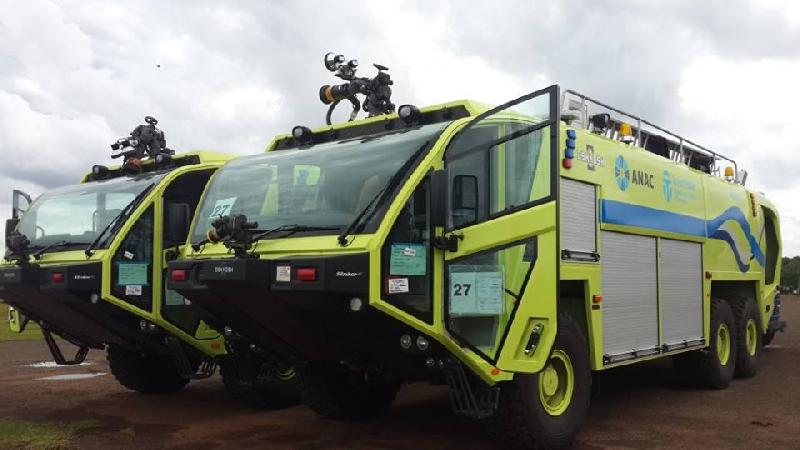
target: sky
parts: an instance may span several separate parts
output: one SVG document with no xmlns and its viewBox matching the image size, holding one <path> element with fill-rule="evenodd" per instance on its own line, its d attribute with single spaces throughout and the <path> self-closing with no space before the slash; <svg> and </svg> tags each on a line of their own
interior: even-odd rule
<svg viewBox="0 0 800 450">
<path fill-rule="evenodd" d="M 110 163 L 108 144 L 127 134 L 148 115 L 157 117 L 171 147 L 179 151 L 210 149 L 245 154 L 261 152 L 272 137 L 300 124 L 321 126 L 326 108 L 318 101 L 318 87 L 336 80 L 322 65 L 322 56 L 330 50 L 361 61 L 359 74 L 373 76 L 372 62 L 387 65 L 394 81 L 394 103 L 432 104 L 463 98 L 499 103 L 555 83 L 635 113 L 734 159 L 749 172 L 748 187 L 763 192 L 779 206 L 785 255 L 800 255 L 800 179 L 794 171 L 800 161 L 800 133 L 796 126 L 800 91 L 800 2 L 785 0 L 638 0 L 404 1 L 359 2 L 307 1 L 90 1 L 0 0 L 0 191 L 0 217 L 10 217 L 11 189 L 18 188 L 36 195 L 50 188 L 77 182 L 93 163 Z"/>
</svg>

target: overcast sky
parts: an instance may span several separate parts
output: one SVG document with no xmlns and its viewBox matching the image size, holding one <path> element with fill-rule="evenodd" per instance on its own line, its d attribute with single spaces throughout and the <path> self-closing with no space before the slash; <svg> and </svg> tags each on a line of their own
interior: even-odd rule
<svg viewBox="0 0 800 450">
<path fill-rule="evenodd" d="M 203 148 L 242 153 L 261 152 L 272 136 L 298 124 L 321 125 L 325 109 L 318 101 L 318 86 L 335 80 L 321 65 L 322 54 L 332 50 L 360 60 L 363 75 L 374 75 L 371 62 L 387 65 L 395 82 L 394 103 L 432 104 L 466 97 L 495 104 L 556 82 L 648 118 L 735 159 L 750 172 L 749 187 L 763 191 L 779 205 L 786 256 L 800 253 L 800 185 L 795 169 L 800 161 L 800 131 L 796 126 L 800 93 L 800 3 L 789 0 L 556 1 L 464 2 L 397 1 L 363 2 L 76 1 L 0 0 L 0 199 L 0 216 L 9 217 L 11 188 L 21 188 L 35 195 L 50 187 L 76 182 L 93 163 L 108 162 L 108 144 L 130 132 L 147 114 L 157 117 L 171 147 L 180 151 Z"/>
</svg>

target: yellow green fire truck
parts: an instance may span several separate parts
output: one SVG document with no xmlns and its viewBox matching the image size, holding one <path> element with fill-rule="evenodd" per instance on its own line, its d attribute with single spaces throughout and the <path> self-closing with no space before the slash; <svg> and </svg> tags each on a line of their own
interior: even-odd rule
<svg viewBox="0 0 800 450">
<path fill-rule="evenodd" d="M 29 320 L 38 321 L 54 360 L 60 364 L 78 364 L 83 362 L 90 348 L 106 350 L 111 372 L 124 387 L 144 393 L 157 394 L 179 391 L 192 379 L 210 377 L 220 362 L 224 384 L 234 397 L 259 405 L 276 406 L 295 403 L 297 394 L 287 370 L 275 368 L 266 357 L 249 351 L 249 344 L 226 340 L 215 330 L 202 321 L 196 308 L 178 294 L 165 287 L 166 262 L 177 257 L 186 240 L 192 216 L 208 179 L 231 155 L 203 151 L 173 155 L 163 155 L 144 161 L 138 169 L 131 171 L 125 165 L 113 167 L 95 165 L 80 183 L 47 191 L 35 200 L 20 191 L 14 193 L 13 218 L 6 222 L 7 253 L 0 267 L 0 299 L 13 307 L 11 325 L 14 331 L 21 332 Z M 55 334 L 78 348 L 75 357 L 64 357 Z M 270 371 L 284 376 L 269 376 Z"/>
<path fill-rule="evenodd" d="M 772 312 L 780 270 L 781 241 L 777 210 L 763 195 L 744 188 L 745 173 L 733 161 L 647 121 L 577 93 L 550 86 L 491 109 L 468 100 L 421 108 L 403 104 L 396 113 L 314 129 L 301 126 L 273 140 L 268 152 L 227 162 L 212 178 L 199 205 L 182 258 L 169 263 L 169 285 L 202 309 L 207 323 L 240 334 L 296 369 L 301 397 L 314 411 L 329 417 L 354 419 L 370 417 L 388 410 L 401 384 L 420 380 L 447 384 L 455 413 L 489 420 L 514 445 L 553 447 L 572 441 L 588 408 L 593 372 L 661 357 L 674 357 L 676 372 L 684 381 L 712 388 L 726 388 L 734 375 L 746 377 L 756 374 L 764 334 Z"/>
</svg>

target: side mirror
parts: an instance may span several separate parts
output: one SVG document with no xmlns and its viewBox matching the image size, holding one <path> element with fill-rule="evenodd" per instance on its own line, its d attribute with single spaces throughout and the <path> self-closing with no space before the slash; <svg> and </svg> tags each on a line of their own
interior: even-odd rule
<svg viewBox="0 0 800 450">
<path fill-rule="evenodd" d="M 456 175 L 453 181 L 452 206 L 453 215 L 457 218 L 457 222 L 462 224 L 471 223 L 477 220 L 478 202 L 478 184 L 477 177 L 473 175 Z"/>
<path fill-rule="evenodd" d="M 166 203 L 166 207 L 164 225 L 164 247 L 183 244 L 188 234 L 190 225 L 191 217 L 190 206 L 186 203 Z"/>
<path fill-rule="evenodd" d="M 442 227 L 446 227 L 447 211 L 448 185 L 448 173 L 447 169 L 434 170 L 431 174 L 431 219 L 434 226 Z"/>
<path fill-rule="evenodd" d="M 17 310 L 9 306 L 8 313 L 8 318 L 10 330 L 15 333 L 22 333 L 25 329 L 28 323 L 29 319 L 24 314 Z"/>
<path fill-rule="evenodd" d="M 26 211 L 32 202 L 32 197 L 23 191 L 14 189 L 12 192 L 12 218 L 17 219 Z M 23 208 L 22 204 L 23 200 L 25 202 L 25 206 Z"/>
<path fill-rule="evenodd" d="M 10 235 L 16 228 L 20 220 L 19 218 L 12 218 L 6 220 L 5 227 L 5 246 L 7 250 L 9 247 L 9 239 Z"/>
</svg>

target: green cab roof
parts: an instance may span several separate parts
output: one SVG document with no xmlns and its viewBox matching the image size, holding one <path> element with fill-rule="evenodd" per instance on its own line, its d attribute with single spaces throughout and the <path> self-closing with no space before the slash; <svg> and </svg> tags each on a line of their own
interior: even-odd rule
<svg viewBox="0 0 800 450">
<path fill-rule="evenodd" d="M 389 114 L 376 116 L 353 121 L 337 123 L 311 129 L 313 137 L 313 143 L 318 143 L 351 138 L 378 133 L 384 131 L 400 128 L 406 126 L 397 112 Z M 491 106 L 476 101 L 464 99 L 419 108 L 420 116 L 418 123 L 426 124 L 453 120 L 477 115 L 489 110 Z M 275 136 L 267 147 L 265 151 L 279 150 L 298 146 L 290 132 Z"/>
</svg>

